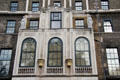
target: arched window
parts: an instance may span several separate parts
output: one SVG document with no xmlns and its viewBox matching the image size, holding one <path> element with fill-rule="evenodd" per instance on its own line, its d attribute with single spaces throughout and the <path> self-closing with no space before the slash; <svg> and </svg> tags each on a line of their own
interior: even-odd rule
<svg viewBox="0 0 120 80">
<path fill-rule="evenodd" d="M 63 55 L 62 57 L 63 53 L 63 47 L 62 40 L 59 38 L 53 38 L 49 41 L 48 48 L 48 62 L 47 60 L 48 64 L 47 63 L 48 67 L 62 67 L 62 63 L 63 59 L 62 61 Z"/>
<path fill-rule="evenodd" d="M 77 67 L 86 66 L 90 66 L 91 65 L 90 58 L 90 47 L 88 39 L 83 37 L 80 37 L 76 39 L 75 44 L 75 66 Z"/>
<path fill-rule="evenodd" d="M 36 41 L 32 38 L 28 38 L 24 40 L 22 44 L 21 51 L 21 56 L 20 63 L 20 67 L 34 67 L 35 59 L 36 45 Z"/>
</svg>

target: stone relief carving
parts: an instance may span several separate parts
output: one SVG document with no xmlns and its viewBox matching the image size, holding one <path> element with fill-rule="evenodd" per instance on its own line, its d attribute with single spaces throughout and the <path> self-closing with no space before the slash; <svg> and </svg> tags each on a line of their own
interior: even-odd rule
<svg viewBox="0 0 120 80">
<path fill-rule="evenodd" d="M 92 28 L 93 21 L 91 17 L 92 16 L 88 16 L 88 28 Z"/>
<path fill-rule="evenodd" d="M 21 24 L 20 29 L 25 29 L 26 25 L 26 21 L 24 17 L 21 21 Z"/>
</svg>

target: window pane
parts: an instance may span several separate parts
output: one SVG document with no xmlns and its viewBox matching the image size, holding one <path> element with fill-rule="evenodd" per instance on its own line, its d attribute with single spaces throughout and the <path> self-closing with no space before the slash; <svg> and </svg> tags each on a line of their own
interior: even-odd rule
<svg viewBox="0 0 120 80">
<path fill-rule="evenodd" d="M 30 21 L 30 29 L 38 29 L 39 23 L 39 21 L 37 20 L 33 20 L 35 21 Z"/>
<path fill-rule="evenodd" d="M 17 11 L 18 3 L 16 2 L 11 2 L 11 11 Z"/>
<path fill-rule="evenodd" d="M 54 1 L 54 7 L 60 7 L 61 6 L 61 2 L 59 1 Z"/>
<path fill-rule="evenodd" d="M 54 67 L 52 66 L 57 67 L 61 67 L 62 65 L 62 41 L 58 38 L 54 38 L 49 41 L 49 45 L 47 46 L 49 46 L 48 55 L 48 67 Z"/>
<path fill-rule="evenodd" d="M 34 57 L 35 59 L 34 55 L 35 57 L 36 45 L 36 41 L 34 39 L 30 38 L 27 39 L 23 41 L 23 42 L 21 56 L 22 54 L 21 59 L 20 67 L 21 66 L 35 67 L 34 66 L 34 59 L 35 61 Z"/>
<path fill-rule="evenodd" d="M 39 2 L 33 2 L 32 5 L 32 11 L 36 12 L 39 11 Z"/>
<path fill-rule="evenodd" d="M 116 75 L 120 75 L 119 72 L 120 74 L 120 66 L 119 62 L 120 64 L 119 59 L 117 49 L 118 48 L 106 48 L 107 59 L 109 71 L 109 75 L 113 75 L 112 76 Z"/>
<path fill-rule="evenodd" d="M 110 21 L 104 21 L 104 31 L 107 32 L 112 32 L 112 26 Z"/>
<path fill-rule="evenodd" d="M 80 1 L 76 1 L 75 4 L 75 9 L 78 10 L 82 10 L 82 2 Z"/>
<path fill-rule="evenodd" d="M 16 21 L 8 21 L 7 26 L 6 33 L 14 33 Z"/>
<path fill-rule="evenodd" d="M 59 12 L 55 13 L 51 13 L 51 28 L 61 28 L 61 24 L 62 26 L 61 22 L 62 18 L 61 13 L 57 13 Z"/>
<path fill-rule="evenodd" d="M 12 50 L 8 49 L 1 49 L 0 56 L 0 76 L 8 76 L 10 64 L 11 58 Z"/>
<path fill-rule="evenodd" d="M 104 10 L 108 10 L 108 4 L 109 6 L 108 1 L 101 1 L 101 8 Z"/>
<path fill-rule="evenodd" d="M 75 57 L 76 55 L 75 59 L 76 63 L 75 61 L 76 65 L 77 66 L 79 66 L 77 67 L 82 66 L 90 66 L 90 60 L 89 56 L 90 58 L 89 53 L 90 55 L 89 49 L 89 45 L 88 41 L 84 38 L 79 38 L 76 40 L 75 47 L 76 47 L 75 50 L 76 48 L 75 53 Z"/>
<path fill-rule="evenodd" d="M 77 28 L 84 28 L 84 20 L 77 20 L 79 19 L 75 20 L 76 29 Z"/>
<path fill-rule="evenodd" d="M 61 24 L 60 21 L 52 21 L 51 24 L 52 28 L 60 28 Z"/>
</svg>

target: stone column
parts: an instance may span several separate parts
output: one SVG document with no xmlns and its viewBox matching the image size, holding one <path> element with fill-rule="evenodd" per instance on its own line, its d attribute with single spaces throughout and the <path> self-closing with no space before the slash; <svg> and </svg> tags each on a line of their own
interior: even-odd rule
<svg viewBox="0 0 120 80">
<path fill-rule="evenodd" d="M 86 0 L 86 9 L 88 12 L 89 8 L 89 4 L 88 0 Z"/>
<path fill-rule="evenodd" d="M 26 0 L 26 8 L 25 10 L 27 13 L 29 5 L 29 0 Z"/>
<path fill-rule="evenodd" d="M 64 8 L 66 8 L 66 0 L 64 0 Z"/>
</svg>

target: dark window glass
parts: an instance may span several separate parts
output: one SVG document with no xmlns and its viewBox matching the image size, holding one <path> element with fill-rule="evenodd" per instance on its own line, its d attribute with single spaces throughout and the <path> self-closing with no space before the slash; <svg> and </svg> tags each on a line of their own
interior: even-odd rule
<svg viewBox="0 0 120 80">
<path fill-rule="evenodd" d="M 11 2 L 11 11 L 17 11 L 18 6 L 18 2 Z"/>
<path fill-rule="evenodd" d="M 38 29 L 39 25 L 39 21 L 37 20 L 30 20 L 30 29 Z"/>
<path fill-rule="evenodd" d="M 7 26 L 6 33 L 14 33 L 15 29 L 15 27 L 16 21 L 13 21 L 11 20 L 7 22 Z"/>
<path fill-rule="evenodd" d="M 10 65 L 11 59 L 12 50 L 10 49 L 1 49 L 0 56 L 0 76 L 8 76 L 9 72 Z"/>
<path fill-rule="evenodd" d="M 54 1 L 53 4 L 54 2 L 54 7 L 61 7 L 61 2 L 59 1 Z"/>
<path fill-rule="evenodd" d="M 35 63 L 34 65 L 35 59 L 36 45 L 36 41 L 35 40 L 31 38 L 28 38 L 24 40 L 22 45 L 21 52 L 21 56 L 20 67 L 34 67 Z"/>
<path fill-rule="evenodd" d="M 120 75 L 120 63 L 119 59 L 120 61 L 117 48 L 106 48 L 107 59 L 108 65 L 109 75 L 116 76 L 116 75 Z"/>
<path fill-rule="evenodd" d="M 90 62 L 90 50 L 89 46 L 90 48 L 88 40 L 85 38 L 78 38 L 75 43 L 75 63 L 76 67 L 85 66 L 90 66 L 91 65 Z"/>
<path fill-rule="evenodd" d="M 51 28 L 61 28 L 62 26 L 62 16 L 61 12 L 52 12 L 51 15 L 51 22 L 50 20 L 51 24 Z"/>
<path fill-rule="evenodd" d="M 84 20 L 82 19 L 77 19 L 76 18 L 75 23 L 76 28 L 84 28 Z"/>
<path fill-rule="evenodd" d="M 63 48 L 61 39 L 58 38 L 54 38 L 50 40 L 48 46 L 48 67 L 62 67 L 62 60 L 63 62 L 62 57 L 63 53 L 62 48 Z"/>
<path fill-rule="evenodd" d="M 79 10 L 78 11 L 82 10 L 82 1 L 75 1 L 75 10 Z"/>
<path fill-rule="evenodd" d="M 108 0 L 102 0 L 101 3 L 101 8 L 104 10 L 108 10 L 109 9 L 109 5 Z"/>
<path fill-rule="evenodd" d="M 36 12 L 39 11 L 39 2 L 33 2 L 32 5 L 32 11 Z"/>
<path fill-rule="evenodd" d="M 104 32 L 112 32 L 112 28 L 111 21 L 110 20 L 106 20 L 106 22 L 105 20 L 103 24 L 104 26 Z"/>
</svg>

